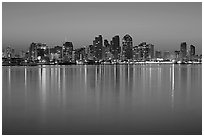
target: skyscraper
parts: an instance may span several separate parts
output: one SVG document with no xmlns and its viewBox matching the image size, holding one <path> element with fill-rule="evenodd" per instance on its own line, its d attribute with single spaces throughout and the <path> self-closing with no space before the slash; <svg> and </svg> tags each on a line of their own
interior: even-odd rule
<svg viewBox="0 0 204 137">
<path fill-rule="evenodd" d="M 115 59 L 119 59 L 120 47 L 120 39 L 118 35 L 117 35 L 113 37 L 111 43 L 111 53 L 113 54 L 113 58 Z"/>
<path fill-rule="evenodd" d="M 193 59 L 195 55 L 195 47 L 196 46 L 190 45 L 190 60 L 194 60 Z"/>
<path fill-rule="evenodd" d="M 180 47 L 181 57 L 183 59 L 185 59 L 187 55 L 187 46 L 186 42 L 182 42 Z"/>
<path fill-rule="evenodd" d="M 72 42 L 65 42 L 63 45 L 63 60 L 66 61 L 71 61 L 72 59 L 73 46 Z"/>
<path fill-rule="evenodd" d="M 33 43 L 35 42 L 31 43 L 30 47 L 29 48 L 29 59 L 33 61 L 37 59 L 37 43 Z"/>
<path fill-rule="evenodd" d="M 129 35 L 127 34 L 123 37 L 122 42 L 122 47 L 123 45 L 122 49 L 122 53 L 123 59 L 132 59 L 132 55 L 133 55 L 132 51 L 133 47 L 132 37 Z"/>
<path fill-rule="evenodd" d="M 110 57 L 112 57 L 111 54 L 112 56 L 111 51 L 111 45 L 106 38 L 104 41 L 104 45 L 105 51 L 104 49 L 105 56 L 105 60 L 113 59 Z"/>
<path fill-rule="evenodd" d="M 139 44 L 138 47 L 139 56 L 139 60 L 146 61 L 149 57 L 151 55 L 148 55 L 152 52 L 149 50 L 149 48 L 146 42 L 143 42 Z"/>
<path fill-rule="evenodd" d="M 135 60 L 139 60 L 140 54 L 138 46 L 134 46 L 133 49 L 133 59 Z"/>
<path fill-rule="evenodd" d="M 193 56 L 195 55 L 195 46 L 191 45 L 190 46 L 190 55 Z"/>
<path fill-rule="evenodd" d="M 95 40 L 93 41 L 94 51 L 94 57 L 97 61 L 98 60 L 102 59 L 102 54 L 103 46 L 102 35 L 97 36 L 99 37 L 95 37 Z"/>
<path fill-rule="evenodd" d="M 153 59 L 154 57 L 154 45 L 150 44 L 147 45 L 148 49 L 148 57 L 149 59 Z"/>
</svg>

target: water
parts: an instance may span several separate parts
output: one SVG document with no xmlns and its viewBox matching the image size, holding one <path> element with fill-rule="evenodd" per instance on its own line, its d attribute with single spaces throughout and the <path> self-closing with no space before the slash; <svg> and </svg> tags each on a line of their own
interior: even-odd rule
<svg viewBox="0 0 204 137">
<path fill-rule="evenodd" d="M 144 134 L 148 135 L 153 134 L 202 134 L 202 65 L 115 65 L 93 66 L 75 65 L 73 66 L 64 66 L 8 67 L 2 67 L 2 83 L 3 87 L 2 94 L 2 124 L 3 134 Z"/>
</svg>

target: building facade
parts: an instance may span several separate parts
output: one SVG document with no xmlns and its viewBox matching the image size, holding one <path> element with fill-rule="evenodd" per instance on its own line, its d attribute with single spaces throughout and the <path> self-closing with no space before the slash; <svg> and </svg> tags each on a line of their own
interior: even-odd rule
<svg viewBox="0 0 204 137">
<path fill-rule="evenodd" d="M 127 34 L 123 37 L 122 42 L 122 58 L 125 60 L 132 59 L 133 55 L 133 46 L 132 37 L 129 35 Z"/>
</svg>

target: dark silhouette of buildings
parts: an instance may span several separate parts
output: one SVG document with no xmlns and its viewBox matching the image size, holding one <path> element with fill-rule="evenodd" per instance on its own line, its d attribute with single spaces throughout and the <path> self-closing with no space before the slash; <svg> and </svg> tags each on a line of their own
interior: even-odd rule
<svg viewBox="0 0 204 137">
<path fill-rule="evenodd" d="M 85 46 L 82 48 L 73 49 L 73 42 L 66 42 L 61 46 L 57 46 L 50 48 L 44 43 L 31 43 L 27 52 L 22 51 L 19 53 L 21 55 L 15 54 L 14 50 L 10 46 L 3 50 L 2 56 L 4 65 L 20 64 L 22 65 L 45 64 L 84 64 L 82 63 L 91 64 L 125 64 L 129 63 L 133 64 L 136 62 L 142 62 L 150 63 L 147 61 L 159 62 L 163 62 L 168 61 L 174 63 L 180 63 L 184 64 L 187 63 L 191 63 L 202 62 L 202 55 L 195 55 L 195 46 L 190 45 L 188 50 L 186 42 L 182 42 L 180 46 L 180 51 L 168 52 L 170 51 L 154 51 L 154 45 L 143 42 L 136 46 L 133 46 L 133 41 L 130 35 L 126 34 L 122 39 L 122 46 L 120 46 L 120 38 L 118 35 L 114 36 L 110 42 L 106 39 L 103 41 L 102 35 L 96 36 L 93 42 L 93 45 Z"/>
</svg>

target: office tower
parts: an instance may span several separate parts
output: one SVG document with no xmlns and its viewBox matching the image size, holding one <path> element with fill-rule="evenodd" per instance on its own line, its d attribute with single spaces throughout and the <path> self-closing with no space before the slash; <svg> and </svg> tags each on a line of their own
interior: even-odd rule
<svg viewBox="0 0 204 137">
<path fill-rule="evenodd" d="M 107 39 L 104 39 L 104 47 L 110 47 L 110 45 Z"/>
<path fill-rule="evenodd" d="M 30 47 L 29 48 L 29 59 L 33 61 L 36 60 L 37 60 L 37 43 L 33 43 L 35 42 L 31 43 Z"/>
<path fill-rule="evenodd" d="M 187 46 L 186 42 L 182 42 L 184 43 L 181 43 L 180 50 L 182 60 L 183 59 L 185 59 L 187 55 Z"/>
<path fill-rule="evenodd" d="M 89 45 L 88 48 L 88 54 L 87 59 L 89 60 L 93 60 L 94 58 L 94 46 L 93 45 Z"/>
<path fill-rule="evenodd" d="M 49 61 L 49 54 L 48 56 L 49 51 L 47 45 L 44 43 L 33 43 L 35 42 L 31 43 L 29 50 L 29 59 L 33 61 L 37 61 L 36 60 L 40 61 L 44 60 Z"/>
<path fill-rule="evenodd" d="M 195 46 L 191 45 L 190 46 L 190 60 L 193 60 L 193 58 L 195 55 Z"/>
<path fill-rule="evenodd" d="M 65 42 L 63 45 L 62 50 L 63 48 L 63 54 L 62 54 L 64 62 L 65 61 L 71 61 L 72 60 L 72 56 L 73 46 L 72 42 Z"/>
<path fill-rule="evenodd" d="M 38 56 L 42 57 L 40 58 L 48 56 L 49 51 L 47 45 L 43 43 L 37 43 L 37 56 L 40 57 Z"/>
<path fill-rule="evenodd" d="M 105 47 L 104 51 L 105 55 L 105 60 L 108 60 L 114 58 L 112 56 L 111 49 L 111 45 L 108 41 L 108 40 L 105 39 L 104 42 L 104 49 Z"/>
<path fill-rule="evenodd" d="M 119 59 L 120 47 L 120 39 L 118 35 L 117 35 L 113 37 L 111 43 L 111 52 L 113 56 L 114 59 Z"/>
<path fill-rule="evenodd" d="M 139 44 L 138 47 L 138 53 L 139 51 L 138 58 L 139 60 L 144 61 L 148 60 L 148 59 L 150 55 L 148 55 L 152 52 L 149 50 L 149 47 L 146 42 L 143 42 Z"/>
<path fill-rule="evenodd" d="M 62 57 L 62 47 L 60 46 L 55 46 L 54 48 L 50 48 L 49 51 L 50 60 L 51 60 L 54 61 L 52 60 L 56 61 L 60 60 Z"/>
<path fill-rule="evenodd" d="M 134 46 L 133 49 L 133 59 L 135 60 L 139 60 L 140 56 L 139 50 L 138 46 Z"/>
<path fill-rule="evenodd" d="M 150 44 L 147 45 L 148 51 L 148 57 L 150 60 L 154 58 L 154 45 Z"/>
<path fill-rule="evenodd" d="M 124 60 L 128 59 L 132 59 L 132 50 L 133 46 L 132 37 L 129 35 L 127 34 L 123 37 L 122 42 L 122 53 L 123 59 L 126 59 Z"/>
<path fill-rule="evenodd" d="M 75 56 L 75 60 L 84 60 L 86 56 L 85 55 L 85 48 L 84 47 L 82 48 L 75 49 L 74 56 Z"/>
<path fill-rule="evenodd" d="M 94 52 L 94 58 L 95 60 L 99 60 L 102 59 L 102 55 L 103 45 L 102 37 L 100 34 L 97 38 L 96 36 L 94 42 L 93 40 Z"/>
</svg>

